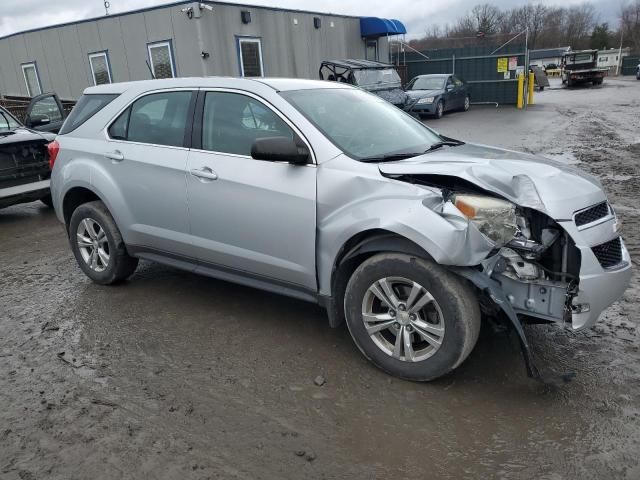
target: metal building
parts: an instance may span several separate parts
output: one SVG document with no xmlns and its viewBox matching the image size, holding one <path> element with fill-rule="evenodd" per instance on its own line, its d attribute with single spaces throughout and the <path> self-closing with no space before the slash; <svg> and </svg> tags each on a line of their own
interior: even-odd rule
<svg viewBox="0 0 640 480">
<path fill-rule="evenodd" d="M 206 1 L 182 1 L 160 6 L 21 32 L 0 38 L 0 95 L 32 97 L 42 92 L 54 91 L 63 99 L 76 99 L 88 85 L 174 76 L 271 76 L 317 78 L 320 61 L 330 58 L 363 58 L 388 61 L 390 36 L 407 32 L 400 21 L 366 17 L 359 17 Z"/>
</svg>

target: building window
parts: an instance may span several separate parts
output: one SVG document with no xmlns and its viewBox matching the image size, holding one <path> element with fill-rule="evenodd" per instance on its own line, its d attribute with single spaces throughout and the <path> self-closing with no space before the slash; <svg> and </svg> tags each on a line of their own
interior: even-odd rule
<svg viewBox="0 0 640 480">
<path fill-rule="evenodd" d="M 173 78 L 176 76 L 171 41 L 165 41 L 148 45 L 149 60 L 153 75 L 155 79 L 169 78 Z"/>
<path fill-rule="evenodd" d="M 238 47 L 241 77 L 260 77 L 264 76 L 261 42 L 260 38 L 238 38 Z"/>
<path fill-rule="evenodd" d="M 376 61 L 378 60 L 378 44 L 377 40 L 371 40 L 366 42 L 366 48 L 365 57 L 367 60 Z"/>
<path fill-rule="evenodd" d="M 22 69 L 27 91 L 28 97 L 33 97 L 41 94 L 42 92 L 41 85 L 38 73 L 37 66 L 35 63 L 28 63 L 22 65 Z"/>
<path fill-rule="evenodd" d="M 99 85 L 112 83 L 111 71 L 107 51 L 97 52 L 89 55 L 89 59 L 94 85 Z"/>
</svg>

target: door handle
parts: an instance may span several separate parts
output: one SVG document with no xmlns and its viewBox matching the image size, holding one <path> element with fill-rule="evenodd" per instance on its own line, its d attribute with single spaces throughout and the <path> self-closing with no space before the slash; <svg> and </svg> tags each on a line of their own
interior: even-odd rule
<svg viewBox="0 0 640 480">
<path fill-rule="evenodd" d="M 199 169 L 194 169 L 190 170 L 190 174 L 202 180 L 214 180 L 218 179 L 218 175 L 210 168 L 205 166 Z"/>
<path fill-rule="evenodd" d="M 124 155 L 118 150 L 114 150 L 116 151 L 104 153 L 105 157 L 118 162 L 124 160 Z"/>
</svg>

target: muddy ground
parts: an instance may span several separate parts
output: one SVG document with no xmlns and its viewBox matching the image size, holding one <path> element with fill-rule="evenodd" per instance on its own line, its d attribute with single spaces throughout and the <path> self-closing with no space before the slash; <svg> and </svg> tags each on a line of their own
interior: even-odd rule
<svg viewBox="0 0 640 480">
<path fill-rule="evenodd" d="M 345 328 L 331 330 L 321 309 L 309 304 L 144 262 L 129 282 L 116 288 L 93 285 L 75 265 L 62 228 L 51 211 L 36 203 L 0 210 L 0 479 L 105 479 L 120 478 L 171 479 L 239 478 L 250 479 L 319 478 L 512 478 L 557 480 L 567 478 L 640 478 L 640 353 L 638 343 L 640 281 L 636 272 L 632 286 L 592 330 L 576 333 L 554 326 L 533 326 L 526 328 L 540 363 L 546 368 L 577 373 L 573 382 L 551 389 L 526 378 L 516 338 L 484 328 L 479 343 L 469 359 L 450 376 L 426 385 L 396 380 L 370 366 L 352 343 Z M 536 96 L 537 105 L 525 113 L 509 108 L 479 107 L 427 123 L 453 137 L 549 154 L 600 176 L 622 221 L 625 239 L 637 266 L 640 255 L 640 81 L 607 79 L 601 89 L 548 89 Z M 320 387 L 313 382 L 320 374 L 327 381 Z"/>
</svg>

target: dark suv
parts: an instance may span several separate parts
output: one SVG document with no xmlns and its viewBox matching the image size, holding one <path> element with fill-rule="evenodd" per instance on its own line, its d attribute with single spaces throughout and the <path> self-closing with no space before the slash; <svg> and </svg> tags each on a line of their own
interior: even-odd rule
<svg viewBox="0 0 640 480">
<path fill-rule="evenodd" d="M 323 80 L 336 81 L 356 86 L 372 93 L 388 101 L 399 108 L 404 108 L 407 102 L 407 96 L 402 87 L 402 82 L 393 65 L 367 60 L 342 59 L 344 60 L 331 60 L 323 61 L 319 70 L 319 78 Z"/>
<path fill-rule="evenodd" d="M 0 208 L 20 203 L 42 200 L 46 205 L 51 206 L 50 187 L 50 174 L 48 144 L 54 139 L 64 120 L 64 110 L 60 101 L 55 94 L 49 93 L 33 98 L 24 112 L 26 127 L 5 108 L 0 107 Z M 23 108 L 16 104 L 16 110 Z"/>
</svg>

